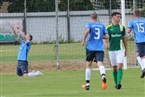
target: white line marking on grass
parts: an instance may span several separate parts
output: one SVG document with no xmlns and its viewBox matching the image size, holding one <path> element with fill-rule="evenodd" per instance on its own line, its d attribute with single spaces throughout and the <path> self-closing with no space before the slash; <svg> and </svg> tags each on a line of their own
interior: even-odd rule
<svg viewBox="0 0 145 97">
<path fill-rule="evenodd" d="M 128 67 L 128 69 L 133 69 L 140 68 L 140 66 L 135 66 L 131 67 Z M 99 68 L 92 68 L 92 70 L 99 70 Z M 104 68 L 107 70 L 112 70 L 112 68 Z"/>
<path fill-rule="evenodd" d="M 99 70 L 99 68 L 92 68 L 92 70 Z M 112 68 L 104 68 L 107 70 L 112 70 Z"/>
</svg>

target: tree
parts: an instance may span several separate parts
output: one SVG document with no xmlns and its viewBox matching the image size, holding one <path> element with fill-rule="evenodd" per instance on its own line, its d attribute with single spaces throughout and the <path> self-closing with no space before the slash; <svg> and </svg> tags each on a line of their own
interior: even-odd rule
<svg viewBox="0 0 145 97">
<path fill-rule="evenodd" d="M 55 10 L 55 0 L 27 0 L 27 12 L 54 12 Z M 70 0 L 70 5 L 69 3 L 70 11 L 80 11 L 89 10 L 93 10 L 93 7 L 90 1 L 91 0 Z M 24 0 L 0 0 L 0 4 L 1 6 L 2 2 L 9 2 L 10 4 L 8 8 L 8 11 L 11 12 L 23 12 L 24 10 Z M 109 9 L 110 7 L 110 0 L 101 0 L 97 0 L 97 4 L 101 6 L 101 8 L 105 9 Z M 121 3 L 120 1 L 122 0 L 111 0 L 112 1 L 111 6 L 112 4 L 111 8 L 113 9 L 117 9 L 121 8 L 120 3 Z M 66 11 L 67 9 L 67 0 L 59 0 L 62 2 L 59 5 L 59 10 L 62 11 Z M 126 8 L 132 8 L 133 2 L 132 0 L 126 0 Z M 138 0 L 139 2 L 136 2 L 136 5 L 140 5 L 138 4 L 143 0 Z"/>
<path fill-rule="evenodd" d="M 70 5 L 69 3 L 70 8 L 70 11 L 75 11 L 88 10 L 92 10 L 93 8 L 90 2 L 90 0 L 70 0 Z M 59 5 L 59 10 L 62 11 L 66 11 L 67 9 L 67 0 L 60 0 L 61 2 Z"/>
<path fill-rule="evenodd" d="M 50 12 L 55 11 L 55 0 L 27 0 L 27 11 L 30 12 Z M 73 11 L 88 10 L 92 10 L 93 8 L 90 2 L 90 0 L 70 0 L 70 10 Z M 24 0 L 4 0 L 2 1 L 8 2 L 11 4 L 8 7 L 8 11 L 11 12 L 23 12 L 24 10 Z M 61 3 L 59 5 L 59 10 L 62 11 L 66 11 L 67 9 L 67 0 L 61 0 Z"/>
<path fill-rule="evenodd" d="M 143 7 L 142 14 L 144 18 L 145 16 L 145 3 L 143 3 Z"/>
<path fill-rule="evenodd" d="M 28 1 L 27 6 L 27 11 L 30 12 L 50 12 L 55 11 L 55 0 L 26 0 Z"/>
<path fill-rule="evenodd" d="M 0 10 L 2 5 L 3 4 L 3 0 L 0 0 Z"/>
<path fill-rule="evenodd" d="M 30 12 L 43 12 L 54 11 L 55 9 L 55 0 L 27 0 L 27 11 Z M 11 12 L 23 12 L 24 10 L 24 0 L 3 0 L 10 3 L 9 8 L 8 6 L 8 11 Z"/>
<path fill-rule="evenodd" d="M 24 10 L 24 0 L 4 0 L 10 3 L 10 5 L 8 7 L 8 11 L 11 12 L 23 12 Z"/>
</svg>

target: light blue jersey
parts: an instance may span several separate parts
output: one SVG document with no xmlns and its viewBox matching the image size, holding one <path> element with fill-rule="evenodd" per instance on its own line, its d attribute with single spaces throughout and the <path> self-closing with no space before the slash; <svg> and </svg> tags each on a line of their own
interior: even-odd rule
<svg viewBox="0 0 145 97">
<path fill-rule="evenodd" d="M 145 42 L 145 18 L 137 18 L 133 19 L 129 22 L 128 27 L 129 28 L 131 28 L 134 32 L 136 44 L 137 43 Z"/>
<path fill-rule="evenodd" d="M 31 47 L 31 42 L 27 42 L 23 40 L 21 40 L 21 44 L 19 49 L 18 60 L 27 61 L 28 61 L 28 54 Z"/>
<path fill-rule="evenodd" d="M 86 28 L 89 28 L 90 30 L 89 34 L 88 35 L 88 41 L 86 47 L 87 50 L 94 51 L 104 51 L 104 50 L 103 36 L 106 34 L 108 34 L 108 33 L 105 26 L 102 24 L 98 22 L 90 22 L 86 24 Z"/>
</svg>

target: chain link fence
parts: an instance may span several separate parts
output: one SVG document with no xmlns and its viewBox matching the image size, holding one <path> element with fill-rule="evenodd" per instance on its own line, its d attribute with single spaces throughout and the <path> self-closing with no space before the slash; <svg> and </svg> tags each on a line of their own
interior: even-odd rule
<svg viewBox="0 0 145 97">
<path fill-rule="evenodd" d="M 85 25 L 89 20 L 88 16 L 95 11 L 99 17 L 99 21 L 107 26 L 111 21 L 110 14 L 115 11 L 121 12 L 121 5 L 120 0 L 58 0 L 58 22 L 56 18 L 55 0 L 2 0 L 0 3 L 0 40 L 1 66 L 0 71 L 4 72 L 8 71 L 13 72 L 16 68 L 19 45 L 16 41 L 10 27 L 12 24 L 19 25 L 25 32 L 33 35 L 33 45 L 30 51 L 29 58 L 29 66 L 30 70 L 38 69 L 46 70 L 55 69 L 56 65 L 56 58 L 62 69 L 80 69 L 85 67 L 85 48 L 81 44 L 84 34 Z M 145 0 L 125 0 L 125 8 L 126 26 L 133 17 L 133 12 L 136 8 L 142 11 L 144 16 L 145 4 Z M 128 45 L 128 63 L 127 61 L 129 67 L 134 67 L 138 66 L 136 62 L 135 53 L 135 48 L 133 35 L 129 38 Z M 105 63 L 106 67 L 110 67 L 110 64 L 107 51 L 105 51 Z M 56 27 L 56 23 L 58 23 L 58 27 Z M 56 32 L 58 32 L 58 37 L 56 33 Z M 58 42 L 56 41 L 58 38 Z"/>
</svg>

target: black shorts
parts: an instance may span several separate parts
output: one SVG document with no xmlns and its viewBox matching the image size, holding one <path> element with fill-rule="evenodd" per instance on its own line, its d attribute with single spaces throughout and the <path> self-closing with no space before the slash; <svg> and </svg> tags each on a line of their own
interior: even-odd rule
<svg viewBox="0 0 145 97">
<path fill-rule="evenodd" d="M 29 62 L 25 61 L 18 60 L 17 69 L 17 75 L 19 76 L 23 76 L 23 74 L 28 73 L 28 63 Z"/>
<path fill-rule="evenodd" d="M 86 61 L 89 61 L 87 62 L 92 61 L 98 62 L 99 61 L 103 62 L 104 60 L 104 51 L 92 51 L 86 50 Z"/>
<path fill-rule="evenodd" d="M 137 43 L 136 45 L 137 45 L 138 52 L 140 57 L 144 57 L 145 55 L 145 42 L 141 43 Z"/>
</svg>

